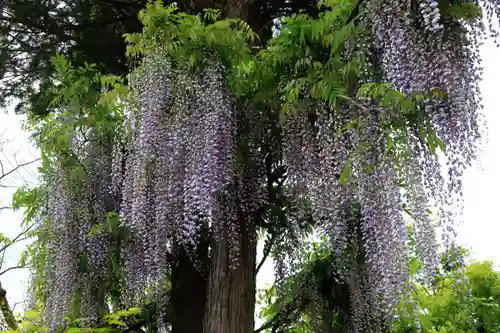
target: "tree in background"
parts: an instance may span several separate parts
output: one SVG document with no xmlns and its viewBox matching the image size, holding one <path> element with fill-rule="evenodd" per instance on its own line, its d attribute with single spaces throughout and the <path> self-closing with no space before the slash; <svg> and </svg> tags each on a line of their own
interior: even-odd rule
<svg viewBox="0 0 500 333">
<path fill-rule="evenodd" d="M 0 105 L 4 105 L 11 98 L 18 98 L 22 103 L 18 104 L 18 112 L 29 111 L 43 115 L 50 111 L 50 98 L 44 94 L 53 83 L 55 77 L 51 59 L 58 52 L 65 55 L 76 66 L 83 66 L 85 62 L 97 65 L 100 71 L 107 74 L 126 75 L 130 70 L 129 61 L 125 55 L 126 44 L 122 34 L 140 32 L 143 27 L 136 14 L 148 4 L 146 0 L 109 1 L 91 0 L 72 2 L 63 2 L 56 0 L 5 0 L 0 3 Z M 303 10 L 310 14 L 317 13 L 316 2 L 307 0 L 296 0 L 290 1 L 280 0 L 232 1 L 188 0 L 175 2 L 182 10 L 191 13 L 200 13 L 203 9 L 216 8 L 220 10 L 223 17 L 240 18 L 246 21 L 260 37 L 260 42 L 264 43 L 271 38 L 275 19 Z"/>
<path fill-rule="evenodd" d="M 499 292 L 500 274 L 491 262 L 476 262 L 466 265 L 464 261 L 467 257 L 467 251 L 457 248 L 447 256 L 442 255 L 441 267 L 434 280 L 427 283 L 415 283 L 411 295 L 411 302 L 414 306 L 412 310 L 408 308 L 400 314 L 394 325 L 394 332 L 421 332 L 492 333 L 500 331 L 500 303 Z"/>
<path fill-rule="evenodd" d="M 323 5 L 317 18 L 302 13 L 283 19 L 278 35 L 255 51 L 255 35 L 248 23 L 237 19 L 218 20 L 218 11 L 208 10 L 198 16 L 180 12 L 175 7 L 150 4 L 140 14 L 143 31 L 127 35 L 128 56 L 139 64 L 126 79 L 100 74 L 98 65 L 73 66 L 64 56 L 55 57 L 55 79 L 43 93 L 54 112 L 30 124 L 42 152 L 43 161 L 39 200 L 32 202 L 29 189 L 19 194 L 17 204 L 33 209 L 43 219 L 38 225 L 37 241 L 30 249 L 33 272 L 33 307 L 40 313 L 40 323 L 53 331 L 91 327 L 102 330 L 133 330 L 216 333 L 253 332 L 254 318 L 257 229 L 269 236 L 266 248 L 277 262 L 278 296 L 286 292 L 288 278 L 296 271 L 310 227 L 326 236 L 335 256 L 337 270 L 330 276 L 338 276 L 345 286 L 321 305 L 310 309 L 309 324 L 334 329 L 335 318 L 318 318 L 310 314 L 334 309 L 343 316 L 342 325 L 351 331 L 378 332 L 385 330 L 408 280 L 403 211 L 409 211 L 415 222 L 417 253 L 428 275 L 437 267 L 435 235 L 428 211 L 428 200 L 436 201 L 446 234 L 452 236 L 454 216 L 447 208 L 460 202 L 462 171 L 474 157 L 480 134 L 479 98 L 475 90 L 480 69 L 475 65 L 475 38 L 469 38 L 468 29 L 481 38 L 481 11 L 476 3 L 433 3 L 357 2 L 346 0 Z M 452 163 L 445 183 L 441 174 L 436 152 L 440 148 Z M 133 313 L 134 319 L 114 322 L 106 319 Z"/>
</svg>

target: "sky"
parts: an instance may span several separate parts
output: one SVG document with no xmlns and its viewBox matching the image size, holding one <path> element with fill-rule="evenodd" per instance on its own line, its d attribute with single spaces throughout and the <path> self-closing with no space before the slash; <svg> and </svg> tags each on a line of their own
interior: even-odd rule
<svg viewBox="0 0 500 333">
<path fill-rule="evenodd" d="M 15 115 L 10 109 L 8 113 L 0 112 L 0 172 L 2 169 L 6 173 L 17 165 L 33 161 L 38 158 L 38 151 L 33 147 L 29 141 L 27 132 L 23 131 L 22 126 L 23 117 Z M 0 181 L 0 207 L 12 206 L 12 196 L 19 187 L 24 184 L 32 185 L 36 185 L 37 177 L 37 164 L 33 163 L 11 174 Z M 23 301 L 29 275 L 27 269 L 14 269 L 0 276 L 0 281 L 3 287 L 7 292 L 7 298 L 11 307 L 15 305 L 14 312 L 23 311 Z M 10 238 L 17 236 L 22 230 L 23 216 L 23 212 L 19 211 L 15 212 L 10 209 L 4 209 L 0 211 L 0 232 Z M 23 252 L 29 242 L 23 241 L 8 248 L 5 253 L 5 261 L 0 269 L 0 273 L 7 268 L 16 266 Z"/>
<path fill-rule="evenodd" d="M 484 100 L 484 113 L 487 126 L 487 143 L 479 160 L 480 164 L 468 169 L 464 177 L 464 199 L 465 203 L 464 222 L 459 230 L 459 240 L 466 245 L 470 246 L 475 257 L 482 260 L 491 260 L 500 265 L 500 225 L 496 208 L 500 208 L 500 198 L 498 190 L 500 186 L 500 116 L 497 98 L 500 93 L 500 49 L 495 46 L 492 40 L 487 40 L 481 51 L 484 69 L 483 79 L 480 86 Z"/>
<path fill-rule="evenodd" d="M 500 205 L 500 196 L 498 196 L 500 185 L 500 115 L 497 109 L 497 96 L 500 92 L 500 63 L 497 59 L 500 55 L 500 49 L 496 48 L 492 41 L 486 41 L 481 50 L 481 56 L 483 60 L 484 74 L 481 85 L 484 101 L 484 113 L 488 127 L 486 143 L 479 161 L 481 166 L 476 165 L 467 170 L 464 177 L 464 194 L 465 206 L 463 218 L 464 222 L 459 228 L 458 240 L 461 244 L 471 248 L 473 258 L 479 260 L 490 260 L 500 266 L 500 223 L 496 205 Z M 38 151 L 29 143 L 27 133 L 22 130 L 23 117 L 14 115 L 11 109 L 5 113 L 0 111 L 0 142 L 4 142 L 3 148 L 0 152 L 0 158 L 5 170 L 9 170 L 8 165 L 14 165 L 16 160 L 21 163 L 29 161 L 38 157 Z M 24 310 L 22 303 L 29 276 L 27 269 L 19 269 L 10 271 L 0 276 L 0 281 L 7 292 L 7 297 L 11 306 L 16 305 L 15 312 Z M 0 207 L 9 206 L 12 201 L 12 195 L 18 186 L 26 182 L 33 184 L 36 182 L 36 164 L 15 173 L 6 180 L 0 182 Z M 10 210 L 0 210 L 0 232 L 11 238 L 20 233 L 23 213 Z M 0 274 L 5 268 L 16 265 L 27 242 L 12 247 L 7 250 L 4 264 L 0 269 Z M 273 279 L 273 267 L 272 262 L 268 261 L 261 270 L 258 277 L 258 288 L 262 288 Z"/>
</svg>

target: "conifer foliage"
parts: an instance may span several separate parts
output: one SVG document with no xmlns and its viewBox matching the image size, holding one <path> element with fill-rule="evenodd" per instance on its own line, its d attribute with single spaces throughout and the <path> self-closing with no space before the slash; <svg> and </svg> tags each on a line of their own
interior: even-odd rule
<svg viewBox="0 0 500 333">
<path fill-rule="evenodd" d="M 481 135 L 480 97 L 477 85 L 480 78 L 477 47 L 484 34 L 481 5 L 489 18 L 497 15 L 497 4 L 459 1 L 337 1 L 321 4 L 317 18 L 300 13 L 282 20 L 278 34 L 263 49 L 251 50 L 255 36 L 246 23 L 235 19 L 218 20 L 217 11 L 207 9 L 203 15 L 189 15 L 155 1 L 140 13 L 143 33 L 127 35 L 128 56 L 142 61 L 130 74 L 127 88 L 119 78 L 98 74 L 92 66 L 74 69 L 62 56 L 54 60 L 59 76 L 52 105 L 58 112 L 32 124 L 44 155 L 43 186 L 46 194 L 37 205 L 44 219 L 32 249 L 34 306 L 43 313 L 42 324 L 55 330 L 68 324 L 67 319 L 81 318 L 78 325 L 91 326 L 102 325 L 102 317 L 123 308 L 157 304 L 156 330 L 169 331 L 167 308 L 170 270 L 176 247 L 183 247 L 196 267 L 204 269 L 196 252 L 199 243 L 208 237 L 213 245 L 222 240 L 228 241 L 227 259 L 231 269 L 238 269 L 245 245 L 254 242 L 257 227 L 273 233 L 272 246 L 279 284 L 294 272 L 301 248 L 311 226 L 327 237 L 338 262 L 336 277 L 349 287 L 349 330 L 353 332 L 381 332 L 404 290 L 408 272 L 405 252 L 406 232 L 402 214 L 409 213 L 415 224 L 418 252 L 429 275 L 435 271 L 438 262 L 435 227 L 431 221 L 430 203 L 439 208 L 437 214 L 445 232 L 445 245 L 451 245 L 461 202 L 461 175 L 478 153 Z M 448 174 L 441 175 L 437 152 L 442 150 L 448 161 Z M 351 260 L 353 253 L 364 258 L 361 267 Z M 359 207 L 359 217 L 352 219 L 352 207 Z M 95 85 L 106 88 L 96 93 Z"/>
</svg>

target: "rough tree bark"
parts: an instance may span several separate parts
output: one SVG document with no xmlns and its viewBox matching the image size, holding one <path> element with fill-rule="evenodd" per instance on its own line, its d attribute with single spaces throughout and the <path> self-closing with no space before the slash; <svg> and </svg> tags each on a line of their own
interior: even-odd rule
<svg viewBox="0 0 500 333">
<path fill-rule="evenodd" d="M 207 277 L 192 266 L 190 259 L 186 255 L 178 257 L 178 265 L 172 269 L 172 282 L 173 286 L 172 301 L 172 311 L 174 318 L 172 325 L 172 333 L 253 333 L 255 304 L 256 233 L 254 227 L 242 222 L 240 263 L 236 269 L 229 269 L 229 261 L 227 237 L 219 241 L 212 240 L 210 248 L 211 257 L 206 256 Z M 199 12 L 207 8 L 216 8 L 220 10 L 223 18 L 239 18 L 248 23 L 252 30 L 259 34 L 262 32 L 261 11 L 263 0 L 191 0 L 189 7 Z"/>
<path fill-rule="evenodd" d="M 219 9 L 223 18 L 239 18 L 243 20 L 251 27 L 253 31 L 259 34 L 262 26 L 261 17 L 261 9 L 264 3 L 264 0 L 250 0 L 252 1 L 244 0 L 193 0 L 190 7 L 195 9 L 195 11 L 200 12 L 204 9 L 211 8 Z"/>
<path fill-rule="evenodd" d="M 203 333 L 252 333 L 254 329 L 255 296 L 256 280 L 256 234 L 253 226 L 241 223 L 241 248 L 239 262 L 236 268 L 229 268 L 228 243 L 227 235 L 218 241 L 213 239 L 210 275 L 208 282 L 208 291 Z"/>
<path fill-rule="evenodd" d="M 208 253 L 208 242 L 204 242 L 199 243 L 198 254 L 201 267 L 195 267 L 190 257 L 183 248 L 179 248 L 176 252 L 177 261 L 172 270 L 172 280 L 171 317 L 172 333 L 203 333 L 203 320 L 205 312 L 205 301 L 207 293 L 207 271 L 209 262 Z"/>
</svg>

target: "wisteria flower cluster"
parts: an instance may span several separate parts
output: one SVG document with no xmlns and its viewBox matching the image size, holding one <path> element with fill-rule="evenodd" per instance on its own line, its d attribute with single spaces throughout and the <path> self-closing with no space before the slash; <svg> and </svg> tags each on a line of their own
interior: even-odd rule
<svg viewBox="0 0 500 333">
<path fill-rule="evenodd" d="M 230 100 L 224 77 L 224 69 L 218 61 L 211 62 L 200 74 L 195 74 L 181 64 L 170 61 L 168 56 L 159 53 L 147 55 L 133 84 L 136 94 L 136 111 L 140 121 L 132 132 L 133 140 L 127 148 L 129 152 L 124 173 L 123 192 L 123 202 L 120 213 L 122 225 L 131 230 L 131 238 L 122 250 L 125 261 L 127 287 L 130 295 L 141 296 L 143 290 L 148 284 L 161 281 L 168 266 L 167 255 L 172 249 L 173 242 L 184 247 L 196 264 L 196 249 L 203 230 L 210 229 L 216 239 L 226 236 L 230 244 L 229 256 L 233 266 L 238 264 L 241 216 L 248 216 L 259 208 L 264 199 L 262 165 L 256 161 L 262 155 L 255 143 L 259 139 L 256 131 L 248 137 L 250 122 L 242 121 L 243 117 Z M 244 136 L 249 138 L 244 142 L 248 154 L 242 164 L 235 155 L 235 148 Z M 121 165 L 122 161 L 114 161 Z"/>
<path fill-rule="evenodd" d="M 285 152 L 288 168 L 288 179 L 292 185 L 289 199 L 298 203 L 305 200 L 311 202 L 314 218 L 330 235 L 334 251 L 341 253 L 353 236 L 346 234 L 347 222 L 341 215 L 350 209 L 346 202 L 359 202 L 362 210 L 362 229 L 367 275 L 362 284 L 363 291 L 352 289 L 354 331 L 378 331 L 382 323 L 380 319 L 398 303 L 407 276 L 404 246 L 406 239 L 404 212 L 409 212 L 415 224 L 418 251 L 428 274 L 434 274 L 438 263 L 436 231 L 430 213 L 431 207 L 437 207 L 446 249 L 452 245 L 455 234 L 455 226 L 460 217 L 463 172 L 478 155 L 481 142 L 481 101 L 477 84 L 481 77 L 477 44 L 484 32 L 478 19 L 446 25 L 437 1 L 422 1 L 418 3 L 423 25 L 416 20 L 407 20 L 411 15 L 400 15 L 405 11 L 410 14 L 411 5 L 403 1 L 383 1 L 366 14 L 373 26 L 372 42 L 379 58 L 382 79 L 390 82 L 395 89 L 406 95 L 422 92 L 445 91 L 445 98 L 438 97 L 426 99 L 419 108 L 423 121 L 429 120 L 429 128 L 434 128 L 446 147 L 447 174 L 443 176 L 438 155 L 421 140 L 421 134 L 407 126 L 403 153 L 394 154 L 388 147 L 388 138 L 384 132 L 383 124 L 388 115 L 373 105 L 358 105 L 344 109 L 315 111 L 318 130 L 312 131 L 305 112 L 303 117 L 291 116 L 286 125 Z M 362 122 L 355 130 L 343 131 L 350 121 Z M 341 119 L 333 119 L 332 113 L 338 115 Z"/>
</svg>

